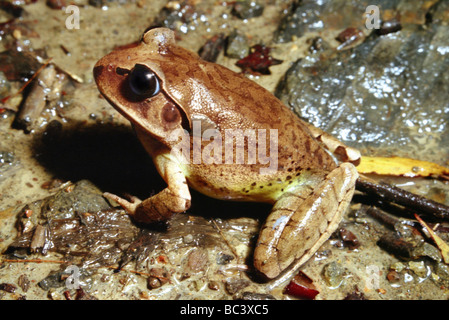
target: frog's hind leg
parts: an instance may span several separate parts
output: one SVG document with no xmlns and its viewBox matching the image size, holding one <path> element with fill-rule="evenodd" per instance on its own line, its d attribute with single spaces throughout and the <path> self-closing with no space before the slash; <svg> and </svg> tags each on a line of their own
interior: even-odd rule
<svg viewBox="0 0 449 320">
<path fill-rule="evenodd" d="M 352 198 L 355 182 L 358 176 L 355 167 L 349 163 L 342 163 L 341 165 L 329 173 L 322 182 L 312 189 L 305 191 L 306 186 L 301 186 L 297 189 L 289 190 L 282 195 L 275 204 L 265 224 L 261 230 L 254 254 L 254 264 L 257 269 L 270 279 L 277 277 L 286 269 L 296 270 L 311 257 L 336 229 L 342 217 Z"/>
</svg>

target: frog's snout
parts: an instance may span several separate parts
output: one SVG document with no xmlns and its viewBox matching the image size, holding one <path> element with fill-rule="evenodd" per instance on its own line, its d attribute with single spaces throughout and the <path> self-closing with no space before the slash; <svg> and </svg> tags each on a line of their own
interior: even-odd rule
<svg viewBox="0 0 449 320">
<path fill-rule="evenodd" d="M 102 72 L 103 74 L 104 66 L 102 65 L 96 65 L 93 69 L 93 74 L 95 79 L 96 79 L 101 76 Z"/>
</svg>

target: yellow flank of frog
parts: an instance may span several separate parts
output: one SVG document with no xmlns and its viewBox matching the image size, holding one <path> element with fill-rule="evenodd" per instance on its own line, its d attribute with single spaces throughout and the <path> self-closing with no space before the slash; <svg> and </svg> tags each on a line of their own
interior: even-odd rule
<svg viewBox="0 0 449 320">
<path fill-rule="evenodd" d="M 202 60 L 198 55 L 175 44 L 174 32 L 165 28 L 155 28 L 145 32 L 139 45 L 114 51 L 101 59 L 94 68 L 94 75 L 100 92 L 118 111 L 132 123 L 139 139 L 152 158 L 158 171 L 167 183 L 167 188 L 143 201 L 133 198 L 129 201 L 108 193 L 104 195 L 117 202 L 137 221 L 148 223 L 167 220 L 174 214 L 188 210 L 191 200 L 189 186 L 213 198 L 228 200 L 268 202 L 273 204 L 273 209 L 261 229 L 254 255 L 254 267 L 268 278 L 275 278 L 285 270 L 297 268 L 311 257 L 337 227 L 352 197 L 358 174 L 353 164 L 359 160 L 360 154 L 320 130 L 305 123 L 268 91 L 249 79 L 222 66 Z M 337 163 L 333 155 L 348 162 Z"/>
</svg>

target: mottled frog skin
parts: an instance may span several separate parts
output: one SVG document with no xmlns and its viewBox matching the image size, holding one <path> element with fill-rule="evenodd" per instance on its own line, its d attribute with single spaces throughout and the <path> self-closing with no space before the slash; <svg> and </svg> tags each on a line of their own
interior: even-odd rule
<svg viewBox="0 0 449 320">
<path fill-rule="evenodd" d="M 273 208 L 261 230 L 254 254 L 254 267 L 268 278 L 275 278 L 286 269 L 296 268 L 309 259 L 337 227 L 353 195 L 357 172 L 352 162 L 357 162 L 359 154 L 318 129 L 305 123 L 271 93 L 251 80 L 220 65 L 204 61 L 196 54 L 177 45 L 173 31 L 165 28 L 155 28 L 146 32 L 137 46 L 114 51 L 102 58 L 94 67 L 94 75 L 100 92 L 116 109 L 132 123 L 138 137 L 154 161 L 156 168 L 167 184 L 167 188 L 143 201 L 134 197 L 128 200 L 106 193 L 107 197 L 117 202 L 138 221 L 148 223 L 167 220 L 174 214 L 188 210 L 191 202 L 189 187 L 217 199 L 266 202 L 273 204 Z M 222 137 L 222 153 L 214 152 L 213 162 L 195 158 L 198 154 L 211 155 L 211 140 L 206 138 L 211 135 Z M 239 144 L 236 139 L 226 139 L 230 132 L 253 132 L 257 138 L 256 144 L 251 144 L 248 136 L 242 138 L 243 144 Z M 178 151 L 180 147 L 192 151 L 183 158 Z M 245 156 L 244 161 L 236 161 L 239 151 Z M 224 150 L 232 146 L 231 159 Z M 335 155 L 346 162 L 337 163 Z M 258 154 L 262 149 L 264 158 Z"/>
</svg>

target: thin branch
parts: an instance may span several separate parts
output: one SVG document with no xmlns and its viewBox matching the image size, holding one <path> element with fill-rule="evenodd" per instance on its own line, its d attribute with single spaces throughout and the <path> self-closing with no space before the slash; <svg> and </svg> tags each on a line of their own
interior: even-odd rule
<svg viewBox="0 0 449 320">
<path fill-rule="evenodd" d="M 386 201 L 403 206 L 408 209 L 440 219 L 449 220 L 449 207 L 445 205 L 399 188 L 382 182 L 378 183 L 362 178 L 358 178 L 356 184 L 356 189 L 368 195 L 374 196 L 382 201 Z"/>
</svg>

